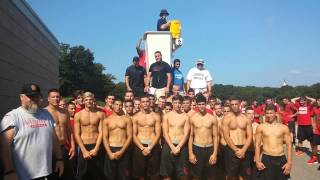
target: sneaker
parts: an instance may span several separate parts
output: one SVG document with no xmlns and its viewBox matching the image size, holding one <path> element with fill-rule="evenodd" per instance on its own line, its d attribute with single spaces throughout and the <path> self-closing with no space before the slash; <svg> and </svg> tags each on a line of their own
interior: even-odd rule
<svg viewBox="0 0 320 180">
<path fill-rule="evenodd" d="M 303 154 L 303 151 L 296 151 L 296 156 L 303 156 L 304 152 Z"/>
<path fill-rule="evenodd" d="M 317 164 L 318 162 L 318 158 L 316 156 L 312 156 L 307 162 L 307 164 L 311 165 L 312 164 Z"/>
</svg>

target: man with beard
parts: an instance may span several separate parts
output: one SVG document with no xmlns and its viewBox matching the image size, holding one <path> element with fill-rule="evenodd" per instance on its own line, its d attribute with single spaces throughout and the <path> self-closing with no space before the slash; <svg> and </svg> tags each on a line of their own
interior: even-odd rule
<svg viewBox="0 0 320 180">
<path fill-rule="evenodd" d="M 104 170 L 105 176 L 107 179 L 114 180 L 118 179 L 125 180 L 130 180 L 129 171 L 129 163 L 130 153 L 128 149 L 132 139 L 132 125 L 131 121 L 122 111 L 122 100 L 115 100 L 113 106 L 113 114 L 104 120 L 103 125 L 103 143 L 108 156 L 105 157 Z"/>
<path fill-rule="evenodd" d="M 213 179 L 217 174 L 217 170 L 216 166 L 218 149 L 218 122 L 214 116 L 206 112 L 206 98 L 201 94 L 196 97 L 197 105 L 200 111 L 196 113 L 190 118 L 190 124 L 191 126 L 189 142 L 188 146 L 189 150 L 189 160 L 191 164 L 190 169 L 190 176 L 195 179 L 199 180 L 206 179 Z"/>
<path fill-rule="evenodd" d="M 104 178 L 103 167 L 104 151 L 100 149 L 100 147 L 102 140 L 102 131 L 101 126 L 103 121 L 105 117 L 105 114 L 94 107 L 93 103 L 94 99 L 94 95 L 90 92 L 85 92 L 83 95 L 85 108 L 79 112 L 75 116 L 75 125 L 74 123 L 75 137 L 76 141 L 80 149 L 80 152 L 78 158 L 78 166 L 77 179 L 81 180 L 92 179 L 99 180 Z"/>
<path fill-rule="evenodd" d="M 133 162 L 138 165 L 133 166 L 132 172 L 134 178 L 139 178 L 139 180 L 143 180 L 145 177 L 153 179 L 159 179 L 160 157 L 161 149 L 159 143 L 161 132 L 161 123 L 159 115 L 155 113 L 150 110 L 150 102 L 148 96 L 142 96 L 141 99 L 141 109 L 138 113 L 133 116 L 133 140 L 135 145 L 133 148 Z"/>
<path fill-rule="evenodd" d="M 252 142 L 252 126 L 250 121 L 245 115 L 240 112 L 240 100 L 233 98 L 230 99 L 231 112 L 227 114 L 226 113 L 222 122 L 222 128 L 223 134 L 227 144 L 227 147 L 224 156 L 226 159 L 227 164 L 226 165 L 226 174 L 229 180 L 236 180 L 240 177 L 246 179 L 250 177 L 252 173 L 251 171 L 250 164 L 247 151 L 250 146 Z"/>
<path fill-rule="evenodd" d="M 22 88 L 20 96 L 21 106 L 18 108 L 11 111 L 5 115 L 0 123 L 0 138 L 1 158 L 4 169 L 4 179 L 7 180 L 17 179 L 22 180 L 28 180 L 37 178 L 41 179 L 50 179 L 52 172 L 52 154 L 56 159 L 55 170 L 61 177 L 64 168 L 63 159 L 54 127 L 54 120 L 47 110 L 39 108 L 41 95 L 39 85 L 32 83 L 28 84 L 25 84 Z"/>
<path fill-rule="evenodd" d="M 48 106 L 45 108 L 49 111 L 55 122 L 55 130 L 60 144 L 65 166 L 63 175 L 58 179 L 71 179 L 75 176 L 74 175 L 71 163 L 68 159 L 72 159 L 75 155 L 75 144 L 72 132 L 70 127 L 69 120 L 69 116 L 68 111 L 59 107 L 60 97 L 61 99 L 60 93 L 58 89 L 50 89 L 48 92 Z M 68 142 L 71 145 L 69 149 L 65 146 Z"/>
</svg>

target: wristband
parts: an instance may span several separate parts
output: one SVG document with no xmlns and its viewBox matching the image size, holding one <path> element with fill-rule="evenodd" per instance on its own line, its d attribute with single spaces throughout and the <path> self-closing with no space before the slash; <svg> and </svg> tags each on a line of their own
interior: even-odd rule
<svg viewBox="0 0 320 180">
<path fill-rule="evenodd" d="M 5 172 L 4 174 L 5 176 L 16 172 L 14 171 L 16 170 L 12 169 L 10 170 Z"/>
</svg>

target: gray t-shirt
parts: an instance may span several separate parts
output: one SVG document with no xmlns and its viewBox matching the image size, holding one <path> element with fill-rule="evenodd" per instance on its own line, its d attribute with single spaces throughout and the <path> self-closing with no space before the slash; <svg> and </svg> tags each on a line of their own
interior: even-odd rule
<svg viewBox="0 0 320 180">
<path fill-rule="evenodd" d="M 1 133 L 10 127 L 13 127 L 15 131 L 15 134 L 11 148 L 12 158 L 15 170 L 20 180 L 29 180 L 35 178 L 46 176 L 52 173 L 53 137 L 54 120 L 48 111 L 44 109 L 40 109 L 34 114 L 28 113 L 24 108 L 20 107 L 11 111 L 5 115 L 0 123 L 0 133 Z"/>
</svg>

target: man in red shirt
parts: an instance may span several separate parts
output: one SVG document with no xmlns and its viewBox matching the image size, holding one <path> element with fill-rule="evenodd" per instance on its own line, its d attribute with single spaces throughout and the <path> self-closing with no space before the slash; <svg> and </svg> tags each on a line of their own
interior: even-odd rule
<svg viewBox="0 0 320 180">
<path fill-rule="evenodd" d="M 317 146 L 320 145 L 320 97 L 318 97 L 315 103 L 314 108 L 314 114 L 313 133 L 313 142 L 312 142 L 314 146 L 313 151 L 313 156 L 317 156 Z M 320 169 L 320 165 L 318 169 L 319 171 Z"/>
<path fill-rule="evenodd" d="M 301 151 L 302 143 L 304 140 L 308 140 L 310 143 L 312 149 L 314 149 L 313 142 L 312 144 L 313 132 L 313 125 L 312 127 L 313 122 L 312 117 L 314 114 L 313 109 L 310 102 L 309 104 L 308 101 L 309 100 L 312 102 L 316 101 L 315 100 L 309 97 L 296 97 L 298 98 L 293 98 L 291 101 L 296 104 L 295 105 L 297 109 L 297 114 L 296 112 L 298 127 L 298 135 L 297 133 L 298 141 L 298 145 L 296 149 L 296 155 L 299 156 L 303 155 L 303 152 Z M 306 163 L 311 164 L 317 162 L 317 158 L 316 156 L 312 156 L 310 160 Z"/>
<path fill-rule="evenodd" d="M 80 111 L 84 108 L 83 101 L 83 99 L 82 94 L 85 92 L 82 90 L 77 90 L 75 91 L 74 91 L 73 95 L 75 106 L 76 104 L 76 113 Z"/>
<path fill-rule="evenodd" d="M 295 144 L 296 135 L 295 128 L 295 122 L 294 120 L 295 114 L 297 111 L 297 109 L 295 105 L 291 102 L 289 97 L 284 97 L 282 101 L 283 101 L 283 113 L 285 117 L 284 119 L 287 121 L 287 124 L 289 128 L 289 130 L 291 134 L 292 139 L 292 143 Z"/>
<path fill-rule="evenodd" d="M 259 106 L 257 101 L 255 100 L 253 100 L 251 104 L 251 106 L 254 112 L 254 122 L 259 123 L 260 123 L 260 115 L 262 114 L 260 106 Z"/>
<path fill-rule="evenodd" d="M 107 117 L 111 115 L 113 110 L 112 111 L 112 107 L 115 97 L 113 94 L 109 93 L 105 98 L 105 107 L 101 110 L 104 112 L 106 116 Z"/>
</svg>

